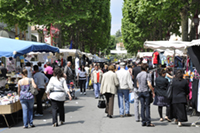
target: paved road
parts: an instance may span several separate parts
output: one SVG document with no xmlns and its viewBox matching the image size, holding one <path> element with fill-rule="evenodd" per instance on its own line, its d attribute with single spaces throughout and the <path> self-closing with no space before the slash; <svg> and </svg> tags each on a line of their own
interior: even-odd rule
<svg viewBox="0 0 200 133">
<path fill-rule="evenodd" d="M 117 96 L 115 96 L 114 117 L 111 119 L 106 117 L 104 110 L 97 108 L 97 104 L 98 100 L 94 98 L 93 91 L 88 91 L 86 96 L 82 95 L 80 96 L 77 91 L 78 100 L 67 101 L 65 104 L 65 115 L 66 121 L 64 125 L 57 127 L 52 127 L 52 121 L 50 112 L 50 108 L 45 111 L 45 115 L 42 117 L 36 117 L 34 120 L 35 128 L 22 129 L 22 122 L 9 129 L 5 128 L 0 128 L 0 133 L 38 133 L 46 133 L 44 132 L 53 133 L 61 133 L 65 132 L 72 133 L 134 133 L 161 133 L 159 132 L 166 133 L 170 132 L 175 133 L 200 133 L 200 127 L 194 127 L 190 127 L 190 125 L 193 121 L 197 120 L 197 117 L 188 117 L 189 120 L 186 124 L 185 122 L 183 127 L 178 127 L 173 123 L 169 123 L 165 121 L 160 123 L 157 110 L 157 106 L 151 106 L 151 111 L 152 121 L 157 127 L 142 127 L 140 122 L 136 124 L 134 117 L 127 117 L 123 118 L 119 117 L 119 111 L 117 103 Z M 133 105 L 131 103 L 131 114 L 134 114 Z M 199 125 L 200 126 L 200 122 Z"/>
</svg>

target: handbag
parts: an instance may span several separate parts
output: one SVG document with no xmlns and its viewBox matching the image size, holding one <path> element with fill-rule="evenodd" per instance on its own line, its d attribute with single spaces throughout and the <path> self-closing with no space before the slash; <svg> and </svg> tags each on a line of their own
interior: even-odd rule
<svg viewBox="0 0 200 133">
<path fill-rule="evenodd" d="M 150 104 L 153 103 L 153 99 L 154 101 L 152 91 L 150 89 L 149 94 L 149 102 Z M 148 76 L 146 73 L 146 81 L 148 77 Z M 148 84 L 148 83 L 147 82 L 147 84 Z"/>
<path fill-rule="evenodd" d="M 149 102 L 152 103 L 153 103 L 153 99 L 154 101 L 152 91 L 149 91 Z"/>
<path fill-rule="evenodd" d="M 130 92 L 132 93 L 129 93 L 129 101 L 130 103 L 134 103 L 134 92 Z"/>
<path fill-rule="evenodd" d="M 30 88 L 29 93 L 30 91 L 33 95 L 37 95 L 38 94 L 38 90 L 32 86 L 32 82 L 30 78 L 29 80 L 29 86 Z"/>
<path fill-rule="evenodd" d="M 101 109 L 107 108 L 106 107 L 106 103 L 103 96 L 104 95 L 100 95 L 100 99 L 99 99 L 97 107 Z"/>
<path fill-rule="evenodd" d="M 170 83 L 168 87 L 166 97 L 169 99 L 173 98 L 172 97 L 172 81 L 170 81 Z"/>
</svg>

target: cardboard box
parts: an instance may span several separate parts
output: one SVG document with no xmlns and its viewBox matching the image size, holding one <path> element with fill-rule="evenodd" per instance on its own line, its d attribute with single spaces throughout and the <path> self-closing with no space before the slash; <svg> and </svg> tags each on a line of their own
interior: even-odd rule
<svg viewBox="0 0 200 133">
<path fill-rule="evenodd" d="M 8 104 L 10 105 L 0 105 L 0 114 L 10 114 L 14 112 L 15 112 L 15 108 L 13 107 L 16 105 L 12 104 Z"/>
<path fill-rule="evenodd" d="M 22 108 L 20 101 L 18 101 L 17 104 L 17 111 L 21 110 Z"/>
</svg>

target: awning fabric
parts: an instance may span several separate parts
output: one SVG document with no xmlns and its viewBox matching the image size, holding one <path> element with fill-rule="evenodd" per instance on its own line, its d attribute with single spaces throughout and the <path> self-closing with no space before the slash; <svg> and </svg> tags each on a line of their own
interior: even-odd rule
<svg viewBox="0 0 200 133">
<path fill-rule="evenodd" d="M 141 58 L 144 57 L 152 57 L 153 53 L 154 52 L 138 52 L 137 55 L 137 57 Z"/>
<path fill-rule="evenodd" d="M 60 49 L 60 53 L 63 53 L 67 55 L 68 56 L 70 56 L 75 57 L 76 55 L 76 54 L 80 56 L 78 57 L 82 57 L 82 52 L 80 50 L 74 49 Z"/>
<path fill-rule="evenodd" d="M 48 45 L 44 43 L 41 43 L 29 41 L 18 40 L 7 38 L 1 38 L 0 36 L 0 57 L 15 57 L 26 54 L 30 52 L 54 52 L 52 53 L 58 52 L 59 54 L 59 48 Z"/>
<path fill-rule="evenodd" d="M 187 53 L 187 47 L 189 47 L 191 43 L 192 42 L 177 41 L 146 41 L 144 44 L 144 48 L 149 48 L 154 50 L 158 49 L 163 50 L 163 51 L 167 49 L 171 50 L 178 49 L 184 53 Z"/>
</svg>

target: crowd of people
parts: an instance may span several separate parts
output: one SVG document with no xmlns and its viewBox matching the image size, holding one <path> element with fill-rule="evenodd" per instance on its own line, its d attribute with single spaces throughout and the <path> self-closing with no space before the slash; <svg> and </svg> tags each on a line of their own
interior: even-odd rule
<svg viewBox="0 0 200 133">
<path fill-rule="evenodd" d="M 134 93 L 134 114 L 136 122 L 142 122 L 142 126 L 154 127 L 155 125 L 151 123 L 151 116 L 150 110 L 151 104 L 158 106 L 158 112 L 161 122 L 165 120 L 170 122 L 174 119 L 178 126 L 182 126 L 182 122 L 187 122 L 187 114 L 186 109 L 187 97 L 189 90 L 187 81 L 183 79 L 183 71 L 179 70 L 173 75 L 171 68 L 161 68 L 157 70 L 157 76 L 153 78 L 154 72 L 149 70 L 148 63 L 137 60 L 134 64 L 125 62 L 110 64 L 101 64 L 97 63 L 81 65 L 76 75 L 71 68 L 71 62 L 67 62 L 67 65 L 63 68 L 58 67 L 52 68 L 49 62 L 47 62 L 43 71 L 40 62 L 32 67 L 30 63 L 28 63 L 22 72 L 23 78 L 18 83 L 18 92 L 23 111 L 23 116 L 24 128 L 28 128 L 28 123 L 31 127 L 35 127 L 33 123 L 33 114 L 34 96 L 30 91 L 30 86 L 32 86 L 38 90 L 38 94 L 36 95 L 37 107 L 35 114 L 35 116 L 43 116 L 42 98 L 45 92 L 46 93 L 51 102 L 52 108 L 52 118 L 54 127 L 58 126 L 57 113 L 59 112 L 61 126 L 65 122 L 64 111 L 64 102 L 66 99 L 66 95 L 68 95 L 69 100 L 72 100 L 74 93 L 69 90 L 74 90 L 74 82 L 78 82 L 80 89 L 80 95 L 86 95 L 86 90 L 93 88 L 94 90 L 94 98 L 97 99 L 103 96 L 106 98 L 106 107 L 105 112 L 109 118 L 113 118 L 114 100 L 115 94 L 117 94 L 118 98 L 119 113 L 120 117 L 131 117 L 130 108 L 129 95 L 130 91 Z M 172 97 L 170 100 L 166 95 L 167 91 L 170 84 L 171 84 L 173 91 Z M 162 108 L 166 106 L 166 115 L 163 119 Z M 139 104 L 141 107 L 141 111 L 139 111 Z"/>
</svg>

